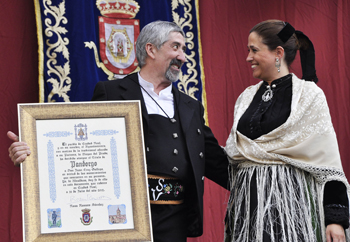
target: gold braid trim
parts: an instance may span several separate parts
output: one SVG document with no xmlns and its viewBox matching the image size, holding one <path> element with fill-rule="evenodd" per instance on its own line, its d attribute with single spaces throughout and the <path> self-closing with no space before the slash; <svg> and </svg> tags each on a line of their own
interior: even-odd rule
<svg viewBox="0 0 350 242">
<path fill-rule="evenodd" d="M 44 96 L 44 74 L 43 76 L 44 70 L 44 65 L 43 46 L 42 26 L 40 7 L 40 5 L 39 0 L 34 0 L 34 4 L 36 20 L 37 31 L 38 45 L 38 69 L 39 77 L 38 75 L 39 93 L 39 103 L 43 103 L 45 99 Z"/>
<path fill-rule="evenodd" d="M 155 200 L 150 200 L 150 204 L 163 205 L 176 205 L 181 204 L 185 201 L 183 200 L 161 200 L 153 201 Z"/>
<path fill-rule="evenodd" d="M 179 179 L 174 177 L 168 176 L 161 176 L 149 174 L 147 174 L 147 177 L 150 179 L 166 179 L 179 180 Z"/>
<path fill-rule="evenodd" d="M 204 67 L 203 60 L 202 55 L 203 57 L 202 51 L 201 38 L 200 25 L 199 6 L 199 0 L 195 0 L 195 6 L 197 15 L 196 16 L 197 20 L 198 38 L 198 42 L 199 48 L 198 48 L 200 64 L 201 75 L 202 85 L 202 104 L 204 107 L 205 112 L 204 113 L 204 117 L 206 125 L 209 126 L 209 122 L 207 108 L 206 90 L 205 87 L 205 80 Z"/>
</svg>

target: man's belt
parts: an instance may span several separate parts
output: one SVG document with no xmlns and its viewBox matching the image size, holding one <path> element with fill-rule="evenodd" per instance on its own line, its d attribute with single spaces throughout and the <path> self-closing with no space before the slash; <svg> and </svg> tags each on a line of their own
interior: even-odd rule
<svg viewBox="0 0 350 242">
<path fill-rule="evenodd" d="M 178 179 L 173 177 L 167 176 L 160 176 L 148 174 L 148 185 L 150 197 L 150 204 L 180 204 L 184 202 L 184 187 L 182 182 Z"/>
</svg>

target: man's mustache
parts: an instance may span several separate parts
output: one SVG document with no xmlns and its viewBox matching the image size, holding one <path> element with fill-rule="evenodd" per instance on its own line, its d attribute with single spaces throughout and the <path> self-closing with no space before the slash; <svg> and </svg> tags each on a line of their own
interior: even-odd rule
<svg viewBox="0 0 350 242">
<path fill-rule="evenodd" d="M 170 63 L 170 67 L 171 65 L 175 65 L 179 66 L 180 69 L 182 65 L 182 62 L 180 60 L 176 59 L 172 59 Z"/>
</svg>

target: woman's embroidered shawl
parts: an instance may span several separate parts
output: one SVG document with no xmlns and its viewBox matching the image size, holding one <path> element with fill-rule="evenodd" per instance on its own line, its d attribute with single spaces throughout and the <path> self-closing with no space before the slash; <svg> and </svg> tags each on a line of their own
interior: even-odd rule
<svg viewBox="0 0 350 242">
<path fill-rule="evenodd" d="M 322 90 L 313 82 L 308 82 L 299 79 L 293 74 L 293 92 L 291 112 L 289 117 L 286 122 L 274 130 L 254 140 L 252 140 L 241 134 L 237 130 L 238 121 L 247 109 L 260 86 L 262 82 L 247 88 L 239 97 L 235 105 L 234 122 L 232 129 L 227 141 L 225 149 L 232 163 L 240 163 L 246 161 L 251 161 L 263 164 L 275 164 L 283 162 L 295 166 L 311 173 L 319 183 L 324 183 L 330 180 L 336 180 L 341 181 L 348 185 L 342 168 L 335 131 L 332 124 L 330 115 L 325 96 Z"/>
<path fill-rule="evenodd" d="M 227 141 L 225 149 L 227 153 L 231 163 L 243 167 L 253 163 L 262 165 L 283 164 L 288 164 L 308 172 L 314 177 L 317 185 L 318 200 L 321 224 L 324 224 L 323 207 L 323 195 L 324 185 L 327 181 L 334 180 L 343 182 L 347 187 L 349 192 L 349 185 L 343 171 L 335 133 L 324 93 L 314 82 L 307 82 L 298 78 L 293 73 L 292 84 L 293 82 L 291 114 L 284 124 L 269 133 L 262 136 L 254 140 L 249 139 L 237 130 L 237 126 L 240 119 L 252 101 L 257 91 L 263 82 L 262 81 L 255 85 L 249 87 L 238 97 L 235 107 L 233 127 Z"/>
</svg>

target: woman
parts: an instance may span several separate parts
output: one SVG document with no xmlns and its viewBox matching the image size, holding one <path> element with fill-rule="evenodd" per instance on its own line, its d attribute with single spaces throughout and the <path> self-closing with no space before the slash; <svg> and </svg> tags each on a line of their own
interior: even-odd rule
<svg viewBox="0 0 350 242">
<path fill-rule="evenodd" d="M 295 30 L 290 24 L 277 20 L 269 20 L 258 24 L 251 30 L 248 40 L 248 55 L 247 60 L 251 65 L 254 77 L 263 80 L 257 84 L 249 87 L 239 96 L 235 106 L 234 123 L 225 148 L 230 160 L 231 168 L 231 196 L 228 204 L 225 241 L 303 241 L 307 242 L 324 241 L 346 241 L 344 229 L 349 227 L 348 191 L 349 185 L 342 169 L 336 138 L 325 97 L 321 89 L 316 86 L 317 77 L 314 67 L 314 53 L 312 44 L 304 34 Z M 302 80 L 289 72 L 289 68 L 299 48 L 303 70 L 303 79 L 312 81 Z"/>
</svg>

